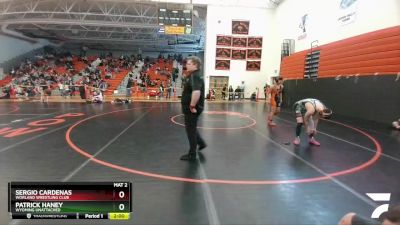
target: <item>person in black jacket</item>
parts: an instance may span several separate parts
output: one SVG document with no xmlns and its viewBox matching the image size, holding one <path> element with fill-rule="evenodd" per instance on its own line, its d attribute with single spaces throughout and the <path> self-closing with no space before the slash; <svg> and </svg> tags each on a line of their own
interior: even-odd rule
<svg viewBox="0 0 400 225">
<path fill-rule="evenodd" d="M 227 84 L 225 84 L 222 90 L 222 100 L 225 100 L 226 96 L 227 88 Z"/>
<path fill-rule="evenodd" d="M 131 74 L 130 74 L 127 82 L 126 91 L 126 97 L 129 98 L 131 97 L 131 89 L 133 85 L 133 79 Z"/>
<path fill-rule="evenodd" d="M 201 60 L 197 57 L 191 56 L 186 59 L 186 65 L 187 73 L 183 80 L 183 90 L 181 100 L 182 109 L 185 119 L 185 127 L 188 140 L 189 140 L 190 146 L 189 152 L 180 158 L 182 160 L 196 160 L 197 152 L 197 146 L 201 150 L 205 148 L 206 144 L 200 135 L 197 129 L 197 124 L 198 118 L 201 114 L 204 108 L 204 94 L 205 90 L 203 77 L 200 71 L 201 65 Z"/>
<path fill-rule="evenodd" d="M 232 102 L 235 98 L 234 91 L 232 85 L 230 85 L 228 90 L 229 96 L 228 100 L 231 101 L 232 99 Z"/>
</svg>

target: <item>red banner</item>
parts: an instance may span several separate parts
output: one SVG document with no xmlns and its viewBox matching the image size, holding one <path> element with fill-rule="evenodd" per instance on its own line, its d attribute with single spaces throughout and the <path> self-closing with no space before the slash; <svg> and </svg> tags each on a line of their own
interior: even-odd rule
<svg viewBox="0 0 400 225">
<path fill-rule="evenodd" d="M 261 59 L 262 51 L 261 49 L 247 49 L 247 59 Z"/>
<path fill-rule="evenodd" d="M 230 70 L 230 60 L 216 60 L 216 64 L 215 69 L 218 70 Z"/>
<path fill-rule="evenodd" d="M 217 48 L 216 51 L 216 56 L 217 58 L 221 58 L 230 59 L 231 55 L 231 49 L 229 48 Z"/>
<path fill-rule="evenodd" d="M 232 49 L 232 56 L 231 58 L 235 60 L 245 60 L 246 58 L 246 49 Z"/>
<path fill-rule="evenodd" d="M 232 40 L 232 46 L 235 47 L 244 47 L 244 49 L 247 45 L 247 38 L 241 37 L 233 37 Z"/>
<path fill-rule="evenodd" d="M 261 63 L 261 61 L 247 61 L 246 66 L 246 70 L 249 71 L 260 71 Z"/>
<path fill-rule="evenodd" d="M 232 38 L 231 36 L 221 35 L 217 35 L 217 44 L 215 45 L 220 46 L 231 46 Z"/>
<path fill-rule="evenodd" d="M 262 48 L 262 37 L 248 37 L 248 40 L 247 47 L 252 48 Z"/>
<path fill-rule="evenodd" d="M 249 31 L 249 21 L 232 21 L 232 34 L 237 34 L 248 35 Z"/>
</svg>

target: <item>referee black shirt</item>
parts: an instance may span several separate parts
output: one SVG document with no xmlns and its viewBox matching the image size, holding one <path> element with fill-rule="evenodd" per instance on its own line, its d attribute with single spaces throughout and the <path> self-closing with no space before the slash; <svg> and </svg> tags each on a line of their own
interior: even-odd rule
<svg viewBox="0 0 400 225">
<path fill-rule="evenodd" d="M 196 70 L 188 77 L 183 79 L 183 86 L 184 86 L 181 99 L 182 110 L 184 114 L 191 114 L 189 105 L 190 106 L 192 94 L 192 91 L 200 90 L 201 92 L 199 100 L 196 106 L 197 114 L 199 114 L 203 111 L 204 107 L 204 95 L 205 89 L 204 84 L 204 80 L 200 72 L 200 70 Z"/>
</svg>

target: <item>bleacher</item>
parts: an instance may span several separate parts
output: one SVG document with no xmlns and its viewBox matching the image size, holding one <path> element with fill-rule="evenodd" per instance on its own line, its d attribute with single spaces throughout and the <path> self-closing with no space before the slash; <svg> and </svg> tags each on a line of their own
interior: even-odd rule
<svg viewBox="0 0 400 225">
<path fill-rule="evenodd" d="M 126 95 L 126 82 L 130 72 L 135 71 L 136 76 L 134 78 L 140 79 L 141 72 L 142 73 L 147 75 L 148 79 L 142 79 L 142 83 L 141 88 L 135 81 L 132 87 L 132 98 L 145 98 L 147 99 L 152 96 L 163 97 L 159 95 L 159 88 L 162 83 L 164 90 L 164 98 L 166 95 L 167 89 L 167 84 L 172 77 L 173 65 L 173 61 L 170 59 L 166 60 L 162 59 L 149 60 L 142 71 L 142 67 L 134 69 L 134 67 L 127 69 L 127 66 L 122 66 L 124 62 L 119 59 L 109 57 L 108 55 L 100 65 L 95 68 L 100 72 L 98 77 L 106 81 L 108 85 L 107 89 L 104 94 L 107 97 L 117 97 Z M 77 56 L 72 56 L 72 66 L 73 70 L 66 65 L 58 62 L 63 62 L 68 59 L 65 57 L 58 59 L 57 57 L 46 60 L 40 59 L 32 63 L 42 67 L 45 65 L 51 65 L 47 68 L 41 68 L 42 73 L 47 73 L 51 76 L 55 76 L 56 83 L 51 84 L 53 98 L 56 96 L 61 96 L 58 86 L 58 80 L 61 79 L 63 83 L 68 76 L 71 77 L 80 74 L 88 74 L 87 67 L 97 60 L 99 56 L 88 56 L 84 59 Z M 177 96 L 175 92 L 181 93 L 180 87 L 180 78 L 179 76 L 173 84 L 172 83 L 175 93 L 173 96 Z M 73 80 L 74 84 L 66 84 L 71 87 L 76 86 L 74 87 L 82 86 L 82 79 L 77 79 L 75 76 Z M 0 83 L 3 86 L 10 84 L 13 78 L 9 75 L 4 78 Z M 77 88 L 72 88 L 73 94 L 78 95 Z M 106 78 L 106 74 L 111 72 L 112 74 L 111 78 Z M 113 68 L 106 71 L 107 64 Z M 16 86 L 21 86 L 24 88 L 30 88 L 22 84 Z M 94 84 L 91 84 L 87 86 L 92 89 Z M 24 73 L 16 73 L 20 76 Z M 57 66 L 51 66 L 52 64 L 57 64 Z M 93 76 L 89 76 L 90 81 Z M 118 66 L 118 70 L 114 68 Z M 131 63 L 135 61 L 128 61 Z"/>
<path fill-rule="evenodd" d="M 10 75 L 6 75 L 1 81 L 0 79 L 0 87 L 3 86 L 7 85 L 8 84 L 12 81 L 12 77 Z"/>
</svg>

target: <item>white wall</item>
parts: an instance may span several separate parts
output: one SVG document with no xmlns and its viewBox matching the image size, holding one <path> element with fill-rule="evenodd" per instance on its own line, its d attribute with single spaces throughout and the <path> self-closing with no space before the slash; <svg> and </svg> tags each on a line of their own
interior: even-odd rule
<svg viewBox="0 0 400 225">
<path fill-rule="evenodd" d="M 209 76 L 229 76 L 229 83 L 235 89 L 236 86 L 240 85 L 241 81 L 245 81 L 245 98 L 250 97 L 251 93 L 255 91 L 257 86 L 260 90 L 260 96 L 262 96 L 263 88 L 266 82 L 269 82 L 271 76 L 276 76 L 273 70 L 279 70 L 280 56 L 280 45 L 276 38 L 277 38 L 274 10 L 246 7 L 225 7 L 209 5 L 207 9 L 205 59 L 204 66 L 206 89 L 207 92 L 209 85 Z M 250 20 L 249 36 L 263 36 L 263 43 L 261 65 L 261 70 L 253 72 L 246 71 L 246 60 L 230 60 L 230 71 L 219 70 L 215 70 L 216 38 L 217 34 L 232 35 L 231 27 L 232 25 L 232 20 Z"/>
<path fill-rule="evenodd" d="M 345 12 L 339 8 L 341 0 L 286 0 L 276 9 L 276 18 L 279 36 L 277 41 L 282 42 L 283 39 L 295 39 L 296 45 L 295 52 L 309 49 L 312 41 L 317 40 L 319 45 L 325 44 L 354 36 L 377 30 L 400 25 L 400 0 L 357 0 L 348 10 L 353 10 L 356 12 L 354 21 L 346 25 L 340 24 L 337 19 Z M 308 22 L 306 25 L 306 32 L 307 36 L 301 40 L 297 38 L 303 33 L 299 27 L 300 23 L 300 19 L 304 14 L 308 14 Z"/>
<path fill-rule="evenodd" d="M 11 59 L 15 57 L 31 51 L 35 49 L 40 48 L 50 43 L 45 40 L 39 40 L 38 38 L 38 43 L 34 44 L 28 43 L 30 42 L 23 41 L 10 37 L 2 35 L 0 35 L 0 63 Z"/>
</svg>

